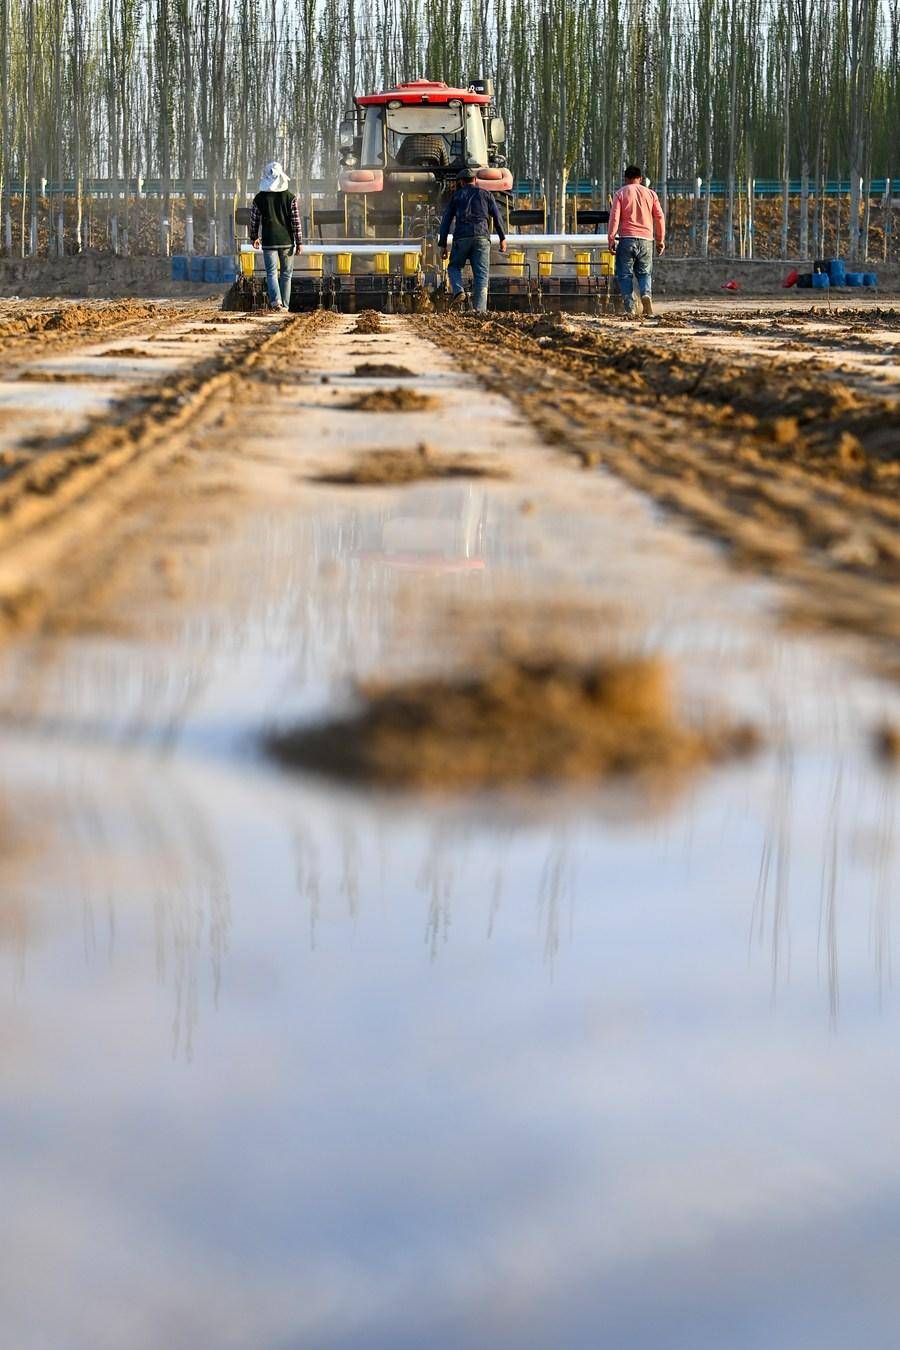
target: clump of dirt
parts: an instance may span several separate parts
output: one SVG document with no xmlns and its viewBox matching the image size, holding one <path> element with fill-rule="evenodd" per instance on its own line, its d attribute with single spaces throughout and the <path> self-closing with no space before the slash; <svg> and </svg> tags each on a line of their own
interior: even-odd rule
<svg viewBox="0 0 900 1350">
<path fill-rule="evenodd" d="M 356 781 L 379 783 L 394 787 L 475 788 L 539 781 L 599 781 L 618 775 L 666 775 L 688 771 L 730 756 L 748 753 L 757 743 L 756 732 L 745 726 L 691 726 L 676 713 L 668 668 L 662 660 L 650 657 L 619 657 L 579 664 L 560 657 L 506 657 L 481 671 L 452 678 L 433 677 L 398 686 L 371 683 L 361 690 L 365 703 L 359 714 L 319 726 L 270 735 L 267 748 L 282 764 Z"/>
<path fill-rule="evenodd" d="M 125 347 L 123 348 L 109 349 L 100 354 L 104 357 L 131 359 L 154 359 L 156 354 L 143 348 L 133 347 Z"/>
<path fill-rule="evenodd" d="M 438 400 L 430 395 L 423 394 L 415 390 L 398 386 L 390 389 L 377 389 L 363 394 L 345 406 L 354 410 L 370 412 L 414 412 L 430 410 L 437 406 Z"/>
<path fill-rule="evenodd" d="M 877 756 L 885 763 L 893 766 L 900 764 L 900 725 L 884 721 L 876 730 L 874 736 L 874 745 Z"/>
<path fill-rule="evenodd" d="M 530 335 L 538 340 L 547 338 L 557 341 L 569 341 L 576 335 L 577 329 L 571 324 L 563 323 L 557 319 L 541 318 L 534 321 L 530 327 Z"/>
<path fill-rule="evenodd" d="M 107 327 L 111 322 L 117 323 L 157 316 L 161 311 L 160 305 L 126 300 L 112 305 L 87 306 L 78 304 L 68 305 L 51 315 L 46 323 L 44 331 L 70 331 L 74 329 L 97 328 Z"/>
<path fill-rule="evenodd" d="M 479 478 L 504 476 L 499 471 L 491 469 L 467 456 L 439 455 L 424 442 L 413 448 L 374 450 L 361 455 L 352 467 L 343 471 L 326 472 L 317 476 L 312 480 L 324 484 L 365 486 L 372 485 L 398 485 L 427 480 L 450 478 Z"/>
<path fill-rule="evenodd" d="M 44 326 L 44 331 L 64 331 L 91 326 L 97 321 L 98 311 L 83 305 L 73 304 L 51 314 Z"/>
<path fill-rule="evenodd" d="M 356 324 L 350 334 L 379 334 L 385 331 L 380 314 L 373 310 L 364 310 L 359 313 Z"/>
<path fill-rule="evenodd" d="M 17 376 L 18 382 L 51 383 L 85 383 L 96 382 L 104 378 L 99 372 L 61 369 L 50 370 L 46 369 L 26 369 Z"/>
<path fill-rule="evenodd" d="M 363 378 L 405 378 L 412 377 L 413 373 L 410 369 L 404 366 L 388 362 L 381 363 L 373 362 L 364 362 L 354 368 L 352 373 L 354 377 Z"/>
</svg>

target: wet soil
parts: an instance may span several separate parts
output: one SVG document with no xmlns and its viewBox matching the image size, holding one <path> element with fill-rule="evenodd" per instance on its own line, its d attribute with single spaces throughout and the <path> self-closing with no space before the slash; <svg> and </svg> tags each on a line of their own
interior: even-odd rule
<svg viewBox="0 0 900 1350">
<path fill-rule="evenodd" d="M 363 310 L 358 315 L 355 326 L 351 331 L 353 334 L 370 335 L 379 334 L 385 331 L 385 326 L 379 313 L 372 310 Z"/>
<path fill-rule="evenodd" d="M 398 386 L 390 389 L 377 389 L 364 393 L 345 406 L 358 411 L 371 412 L 420 412 L 436 409 L 440 401 L 433 396 L 405 387 Z"/>
<path fill-rule="evenodd" d="M 92 383 L 96 381 L 96 374 L 88 370 L 83 371 L 66 369 L 38 368 L 40 369 L 27 369 L 21 372 L 17 377 L 20 382 L 27 383 Z"/>
<path fill-rule="evenodd" d="M 420 329 L 452 351 L 488 386 L 509 395 L 550 443 L 577 456 L 584 467 L 603 465 L 723 541 L 735 559 L 787 577 L 797 587 L 784 609 L 791 621 L 864 632 L 880 639 L 879 664 L 900 675 L 897 641 L 900 631 L 900 407 L 895 389 L 871 390 L 827 371 L 808 371 L 775 356 L 720 354 L 683 332 L 668 337 L 654 329 L 511 317 L 477 326 L 452 318 L 414 320 Z"/>
<path fill-rule="evenodd" d="M 68 303 L 57 308 L 28 310 L 0 321 L 0 342 L 7 338 L 29 333 L 71 332 L 75 330 L 100 330 L 123 321 L 140 320 L 158 316 L 164 307 L 157 303 L 123 301 L 115 303 L 84 304 Z"/>
<path fill-rule="evenodd" d="M 581 328 L 534 319 L 502 320 L 513 336 L 534 339 L 542 352 L 604 393 L 614 393 L 633 403 L 657 407 L 663 403 L 675 414 L 687 409 L 692 417 L 716 431 L 723 426 L 759 443 L 766 456 L 805 465 L 819 473 L 879 491 L 888 482 L 900 482 L 900 397 L 895 392 L 878 395 L 858 391 L 829 372 L 794 368 L 787 372 L 782 359 L 714 353 L 679 341 L 673 344 L 652 334 L 632 337 L 627 332 Z"/>
<path fill-rule="evenodd" d="M 15 308 L 8 304 L 0 315 L 0 349 L 7 364 L 96 342 L 107 334 L 120 333 L 144 334 L 162 324 L 168 325 L 185 314 L 207 306 L 127 300 L 112 302 L 68 303 L 49 305 L 36 302 Z"/>
<path fill-rule="evenodd" d="M 154 355 L 152 351 L 145 348 L 135 347 L 122 347 L 118 348 L 110 348 L 106 351 L 102 353 L 102 355 L 111 357 L 127 359 L 153 359 Z"/>
<path fill-rule="evenodd" d="M 451 678 L 430 678 L 397 686 L 370 683 L 360 690 L 365 705 L 357 715 L 313 727 L 272 735 L 266 742 L 271 753 L 284 765 L 339 777 L 401 787 L 460 788 L 492 787 L 529 781 L 601 780 L 611 775 L 679 773 L 753 749 L 758 739 L 747 726 L 688 725 L 676 710 L 669 669 L 662 660 L 650 658 L 613 658 L 581 666 L 561 657 L 519 658 Z"/>
<path fill-rule="evenodd" d="M 490 467 L 467 455 L 454 456 L 437 452 L 424 442 L 413 448 L 374 450 L 359 456 L 350 468 L 333 470 L 313 476 L 311 480 L 325 484 L 361 486 L 386 485 L 397 485 L 450 478 L 497 478 L 505 476 L 500 469 Z"/>
<path fill-rule="evenodd" d="M 363 362 L 355 367 L 352 373 L 355 378 L 407 378 L 412 376 L 413 372 L 407 367 L 398 364 L 387 362 Z"/>
<path fill-rule="evenodd" d="M 883 762 L 892 765 L 900 765 L 900 725 L 886 722 L 876 729 L 874 737 L 874 746 L 876 754 Z"/>
<path fill-rule="evenodd" d="M 765 305 L 729 307 L 727 311 L 715 310 L 708 305 L 696 305 L 688 302 L 675 308 L 667 308 L 661 315 L 659 321 L 662 327 L 690 328 L 696 325 L 729 327 L 742 324 L 757 324 L 761 322 L 803 329 L 812 323 L 844 327 L 857 325 L 864 329 L 872 325 L 895 330 L 900 329 L 900 307 L 895 303 L 855 306 L 846 304 L 834 305 L 805 305 L 801 308 L 773 303 Z"/>
<path fill-rule="evenodd" d="M 0 622 L 8 630 L 35 623 L 95 569 L 102 569 L 109 561 L 101 528 L 146 481 L 183 453 L 186 438 L 204 417 L 218 417 L 217 403 L 231 392 L 239 393 L 260 360 L 284 346 L 294 351 L 302 333 L 312 333 L 332 316 L 311 315 L 258 325 L 219 348 L 208 348 L 199 360 L 165 379 L 137 385 L 108 410 L 72 430 L 21 437 L 14 450 L 5 453 L 0 486 Z M 92 378 L 85 372 L 28 370 L 18 377 L 25 382 L 74 378 L 79 382 Z M 70 564 L 62 574 L 56 570 L 60 558 L 68 558 Z M 76 549 L 80 568 L 70 567 Z"/>
</svg>

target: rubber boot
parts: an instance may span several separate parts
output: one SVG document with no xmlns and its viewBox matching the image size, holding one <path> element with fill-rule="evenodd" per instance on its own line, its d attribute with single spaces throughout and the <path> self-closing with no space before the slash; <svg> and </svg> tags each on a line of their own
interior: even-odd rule
<svg viewBox="0 0 900 1350">
<path fill-rule="evenodd" d="M 641 297 L 641 303 L 644 317 L 647 318 L 653 317 L 654 314 L 651 296 L 648 294 Z"/>
</svg>

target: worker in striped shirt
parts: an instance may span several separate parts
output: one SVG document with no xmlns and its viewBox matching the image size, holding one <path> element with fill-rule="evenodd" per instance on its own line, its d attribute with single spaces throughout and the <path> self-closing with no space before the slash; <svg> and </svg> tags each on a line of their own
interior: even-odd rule
<svg viewBox="0 0 900 1350">
<path fill-rule="evenodd" d="M 290 306 L 291 284 L 294 257 L 302 253 L 302 224 L 298 198 L 288 190 L 288 178 L 280 162 L 273 160 L 265 165 L 258 190 L 251 206 L 249 234 L 255 248 L 262 248 L 270 309 L 287 311 Z"/>
</svg>

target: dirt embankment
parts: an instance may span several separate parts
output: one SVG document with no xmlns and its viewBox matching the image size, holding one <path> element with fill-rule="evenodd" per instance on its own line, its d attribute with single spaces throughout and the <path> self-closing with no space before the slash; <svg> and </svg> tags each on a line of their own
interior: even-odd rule
<svg viewBox="0 0 900 1350">
<path fill-rule="evenodd" d="M 419 329 L 448 348 L 489 385 L 513 398 L 549 441 L 578 456 L 586 466 L 602 464 L 670 507 L 688 516 L 728 545 L 738 558 L 777 572 L 801 586 L 792 612 L 796 618 L 859 630 L 883 639 L 882 660 L 894 673 L 900 673 L 900 502 L 897 491 L 900 456 L 900 408 L 895 397 L 851 387 L 831 370 L 806 371 L 776 360 L 720 354 L 691 341 L 686 335 L 612 325 L 592 332 L 542 319 L 516 318 L 482 324 L 451 318 L 418 318 Z"/>
</svg>

